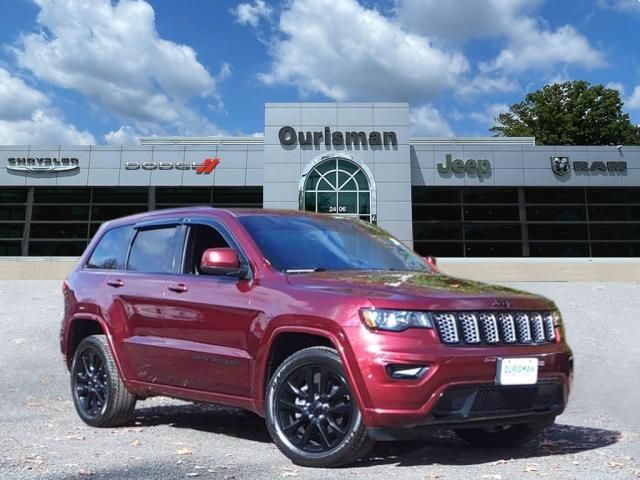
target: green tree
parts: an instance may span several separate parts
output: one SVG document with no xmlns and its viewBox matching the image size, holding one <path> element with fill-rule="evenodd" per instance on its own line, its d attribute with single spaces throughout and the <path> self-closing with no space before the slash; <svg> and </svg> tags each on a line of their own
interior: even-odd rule
<svg viewBox="0 0 640 480">
<path fill-rule="evenodd" d="M 489 129 L 498 136 L 535 136 L 537 145 L 598 145 L 621 144 L 640 144 L 640 127 L 631 123 L 629 115 L 622 112 L 623 103 L 617 90 L 600 85 L 593 85 L 585 81 L 571 81 L 566 83 L 547 85 L 537 91 L 527 94 L 524 100 L 511 106 L 508 112 L 500 114 L 496 119 L 496 125 Z"/>
</svg>

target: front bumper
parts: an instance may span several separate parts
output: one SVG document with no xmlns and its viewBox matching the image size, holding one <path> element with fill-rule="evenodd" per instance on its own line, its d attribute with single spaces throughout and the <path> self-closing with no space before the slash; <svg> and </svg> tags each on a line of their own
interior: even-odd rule
<svg viewBox="0 0 640 480">
<path fill-rule="evenodd" d="M 451 347 L 440 344 L 431 331 L 421 331 L 419 335 L 406 336 L 401 343 L 398 336 L 379 335 L 372 333 L 360 350 L 367 353 L 358 356 L 359 376 L 355 381 L 365 425 L 371 429 L 403 429 L 436 425 L 460 426 L 528 423 L 537 419 L 542 422 L 559 415 L 564 409 L 568 399 L 573 373 L 571 349 L 564 343 L 518 346 Z M 497 359 L 507 357 L 536 357 L 539 363 L 538 384 L 531 386 L 505 387 L 497 386 L 495 382 Z M 386 367 L 398 364 L 428 366 L 426 373 L 418 379 L 392 379 Z"/>
</svg>

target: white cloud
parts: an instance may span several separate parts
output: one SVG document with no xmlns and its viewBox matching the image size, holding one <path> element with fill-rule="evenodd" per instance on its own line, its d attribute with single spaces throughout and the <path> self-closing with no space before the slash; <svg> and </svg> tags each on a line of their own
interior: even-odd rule
<svg viewBox="0 0 640 480">
<path fill-rule="evenodd" d="M 558 65 L 571 65 L 591 69 L 605 66 L 606 62 L 601 52 L 591 47 L 587 38 L 576 31 L 572 26 L 566 25 L 559 28 L 555 31 L 541 30 L 535 20 L 526 18 L 520 21 L 509 41 L 508 46 L 501 51 L 495 59 L 485 65 L 485 70 L 490 71 L 500 70 L 512 73 L 518 73 L 530 69 L 549 70 Z"/>
<path fill-rule="evenodd" d="M 461 43 L 474 38 L 491 38 L 509 35 L 514 26 L 513 22 L 540 4 L 540 0 L 396 0 L 396 14 L 399 21 L 413 32 L 435 36 L 447 42 Z"/>
<path fill-rule="evenodd" d="M 454 132 L 446 120 L 442 116 L 438 110 L 429 103 L 420 107 L 410 109 L 409 120 L 410 118 L 411 132 L 414 135 L 443 137 L 450 137 L 454 136 Z"/>
<path fill-rule="evenodd" d="M 637 0 L 598 0 L 598 5 L 602 8 L 608 8 L 613 9 L 619 11 L 623 13 L 629 13 L 640 14 L 640 2 Z"/>
<path fill-rule="evenodd" d="M 456 93 L 461 96 L 487 95 L 493 93 L 507 93 L 515 91 L 519 88 L 518 82 L 514 79 L 502 75 L 494 77 L 486 74 L 480 74 L 469 81 L 463 82 L 458 86 Z"/>
<path fill-rule="evenodd" d="M 479 112 L 471 112 L 468 117 L 470 118 L 478 123 L 491 127 L 496 124 L 496 120 L 499 115 L 508 111 L 510 107 L 506 104 L 502 103 L 493 103 L 486 106 L 485 111 Z"/>
<path fill-rule="evenodd" d="M 72 89 L 84 94 L 94 105 L 136 127 L 156 129 L 158 125 L 181 132 L 206 122 L 201 116 L 185 104 L 194 96 L 216 95 L 216 80 L 198 60 L 195 51 L 190 47 L 162 39 L 156 31 L 153 7 L 143 1 L 123 0 L 113 4 L 108 0 L 35 0 L 40 9 L 37 19 L 41 32 L 22 36 L 13 50 L 20 66 L 29 70 L 39 79 L 63 88 Z M 221 79 L 229 69 L 224 65 Z"/>
<path fill-rule="evenodd" d="M 87 131 L 80 131 L 73 125 L 65 122 L 57 110 L 50 105 L 51 103 L 48 97 L 38 90 L 28 85 L 21 79 L 0 67 L 0 144 L 12 145 L 23 144 L 46 144 L 50 145 L 71 144 L 95 144 L 95 138 Z"/>
<path fill-rule="evenodd" d="M 633 92 L 629 98 L 625 100 L 625 106 L 630 109 L 636 110 L 640 110 L 640 85 L 636 86 Z"/>
<path fill-rule="evenodd" d="M 610 82 L 606 84 L 606 88 L 617 90 L 618 90 L 621 96 L 623 96 L 625 92 L 625 87 L 622 83 L 618 82 Z"/>
<path fill-rule="evenodd" d="M 73 125 L 66 123 L 59 118 L 41 109 L 36 109 L 29 118 L 10 121 L 4 120 L 0 120 L 0 144 L 7 145 L 24 145 L 29 144 L 52 145 L 83 145 L 96 143 L 93 135 L 86 131 L 80 131 Z"/>
<path fill-rule="evenodd" d="M 506 40 L 506 45 L 493 60 L 485 62 L 482 69 L 487 78 L 491 74 L 514 75 L 530 69 L 551 71 L 560 66 L 577 66 L 589 69 L 606 65 L 603 54 L 591 46 L 587 38 L 570 25 L 561 26 L 555 30 L 550 29 L 532 15 L 535 9 L 542 4 L 542 0 L 448 0 L 444 2 L 436 0 L 396 0 L 396 19 L 410 31 L 422 34 L 429 34 L 445 44 L 461 44 L 474 39 L 483 39 L 494 38 Z M 495 87 L 500 90 L 499 82 Z M 485 82 L 487 88 L 492 85 Z"/>
<path fill-rule="evenodd" d="M 246 25 L 250 25 L 255 28 L 257 27 L 261 19 L 268 18 L 272 12 L 272 8 L 262 0 L 255 0 L 253 4 L 247 3 L 240 3 L 235 9 L 231 9 L 230 12 L 235 16 L 238 23 Z"/>
<path fill-rule="evenodd" d="M 6 70 L 0 67 L 0 119 L 7 120 L 22 119 L 30 116 L 35 109 L 48 105 L 49 101 L 47 97 L 39 91 L 29 86 L 21 79 L 12 75 Z"/>
<path fill-rule="evenodd" d="M 109 132 L 104 135 L 104 139 L 108 144 L 117 145 L 139 145 L 140 135 L 130 126 L 122 125 L 116 130 Z"/>
<path fill-rule="evenodd" d="M 259 76 L 265 84 L 294 84 L 302 94 L 319 93 L 336 100 L 363 99 L 424 101 L 452 88 L 468 68 L 468 62 L 462 54 L 439 49 L 426 37 L 406 32 L 399 26 L 373 9 L 367 9 L 354 0 L 293 0 L 280 16 L 279 27 L 281 36 L 273 41 L 270 52 L 273 59 L 271 71 Z"/>
</svg>

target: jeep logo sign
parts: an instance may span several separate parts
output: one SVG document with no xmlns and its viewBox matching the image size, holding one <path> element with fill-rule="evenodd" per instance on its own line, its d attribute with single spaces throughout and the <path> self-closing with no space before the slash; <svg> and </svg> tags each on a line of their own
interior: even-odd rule
<svg viewBox="0 0 640 480">
<path fill-rule="evenodd" d="M 437 164 L 437 169 L 440 174 L 448 174 L 452 172 L 461 174 L 465 173 L 472 176 L 477 175 L 478 177 L 487 176 L 491 173 L 491 162 L 486 159 L 468 159 L 465 161 L 461 159 L 452 159 L 452 154 L 446 154 L 444 163 Z"/>
</svg>

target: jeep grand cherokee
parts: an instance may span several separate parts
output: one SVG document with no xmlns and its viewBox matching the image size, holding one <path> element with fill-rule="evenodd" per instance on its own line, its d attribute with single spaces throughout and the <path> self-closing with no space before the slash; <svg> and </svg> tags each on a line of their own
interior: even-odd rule
<svg viewBox="0 0 640 480">
<path fill-rule="evenodd" d="M 71 374 L 72 397 L 79 416 L 89 425 L 108 428 L 130 422 L 136 401 L 158 395 L 242 407 L 265 417 L 269 433 L 280 450 L 297 464 L 322 467 L 344 465 L 364 455 L 374 440 L 397 439 L 431 426 L 450 427 L 465 441 L 479 446 L 516 446 L 531 439 L 565 409 L 572 376 L 572 354 L 565 340 L 560 313 L 550 300 L 519 291 L 462 280 L 436 273 L 430 264 L 377 226 L 357 220 L 308 213 L 260 210 L 222 210 L 203 207 L 161 211 L 123 218 L 103 225 L 64 283 L 65 312 L 60 344 Z"/>
</svg>

